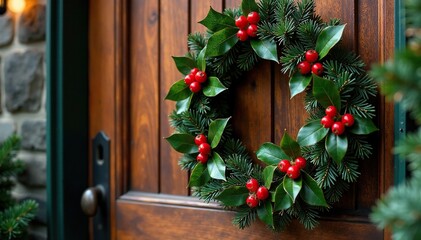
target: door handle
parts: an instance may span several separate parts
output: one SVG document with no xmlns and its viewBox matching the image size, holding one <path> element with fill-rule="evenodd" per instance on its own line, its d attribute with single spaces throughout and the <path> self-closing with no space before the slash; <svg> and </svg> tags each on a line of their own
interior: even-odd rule
<svg viewBox="0 0 421 240">
<path fill-rule="evenodd" d="M 89 217 L 94 217 L 98 210 L 100 204 L 101 206 L 103 199 L 104 201 L 105 194 L 105 190 L 103 186 L 101 185 L 97 185 L 97 186 L 86 189 L 82 195 L 81 200 L 81 206 L 83 213 Z"/>
</svg>

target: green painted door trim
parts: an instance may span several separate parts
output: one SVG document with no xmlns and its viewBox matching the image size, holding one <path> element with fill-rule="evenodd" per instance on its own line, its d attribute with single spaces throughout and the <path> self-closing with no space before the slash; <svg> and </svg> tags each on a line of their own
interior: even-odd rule
<svg viewBox="0 0 421 240">
<path fill-rule="evenodd" d="M 403 1 L 399 0 L 395 0 L 395 51 L 404 48 L 406 43 L 405 34 L 405 18 L 404 5 Z M 403 108 L 402 104 L 396 103 L 394 106 L 394 142 L 395 144 L 405 137 L 406 133 L 406 112 Z M 398 155 L 394 155 L 394 184 L 396 185 L 401 183 L 405 181 L 406 177 L 406 160 L 402 157 Z"/>
<path fill-rule="evenodd" d="M 47 7 L 47 45 L 46 49 L 47 63 L 47 170 L 47 194 L 48 204 L 47 208 L 48 222 L 48 238 L 56 240 L 77 239 L 88 239 L 88 220 L 83 214 L 80 207 L 80 197 L 87 186 L 88 172 L 88 0 L 48 0 Z"/>
</svg>

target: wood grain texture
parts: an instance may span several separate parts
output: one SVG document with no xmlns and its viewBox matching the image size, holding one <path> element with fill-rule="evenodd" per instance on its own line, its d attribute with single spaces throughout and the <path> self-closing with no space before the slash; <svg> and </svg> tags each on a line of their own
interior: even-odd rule
<svg viewBox="0 0 421 240">
<path fill-rule="evenodd" d="M 188 16 L 189 0 L 161 0 L 159 13 L 160 17 L 160 36 L 159 40 L 160 56 L 160 78 L 159 83 L 160 91 L 160 95 L 159 99 L 163 100 L 170 87 L 174 82 L 183 78 L 176 68 L 171 56 L 183 56 L 187 51 L 187 46 L 186 39 L 188 32 Z M 178 160 L 181 155 L 174 151 L 163 137 L 167 137 L 174 131 L 170 127 L 168 121 L 168 115 L 173 111 L 175 104 L 171 101 L 161 102 L 160 109 L 160 173 L 159 171 L 160 180 L 159 184 L 160 188 L 160 192 L 164 193 L 184 195 L 188 195 L 187 180 L 188 178 L 187 173 L 182 171 L 178 165 Z"/>
<path fill-rule="evenodd" d="M 159 107 L 161 99 L 159 99 L 159 30 L 158 3 L 155 1 L 150 1 L 132 0 L 130 8 L 131 12 L 130 17 L 130 58 L 129 62 L 130 66 L 130 94 L 131 98 L 130 113 L 130 148 L 131 152 L 130 171 L 130 185 L 132 190 L 151 192 L 157 193 L 159 189 Z"/>
<path fill-rule="evenodd" d="M 188 240 L 193 239 L 269 239 L 290 239 L 294 240 L 311 239 L 325 240 L 332 239 L 346 240 L 357 239 L 381 239 L 381 233 L 373 226 L 365 222 L 351 221 L 353 220 L 339 222 L 334 220 L 322 220 L 320 226 L 313 231 L 305 230 L 299 222 L 293 222 L 287 231 L 278 233 L 270 232 L 261 222 L 257 222 L 247 229 L 241 230 L 230 224 L 234 213 L 222 210 L 213 204 L 209 205 L 203 204 L 201 201 L 190 198 L 185 198 L 166 196 L 157 196 L 129 193 L 125 198 L 118 201 L 117 206 L 118 211 L 117 220 L 119 239 L 125 240 L 134 239 L 175 239 L 179 238 Z"/>
<path fill-rule="evenodd" d="M 215 10 L 221 13 L 222 9 L 223 0 L 209 0 L 207 1 L 191 1 L 190 8 L 190 31 L 191 33 L 198 32 L 205 32 L 206 28 L 202 25 L 198 23 L 199 21 L 203 20 L 206 16 L 211 6 L 214 10 Z"/>
</svg>

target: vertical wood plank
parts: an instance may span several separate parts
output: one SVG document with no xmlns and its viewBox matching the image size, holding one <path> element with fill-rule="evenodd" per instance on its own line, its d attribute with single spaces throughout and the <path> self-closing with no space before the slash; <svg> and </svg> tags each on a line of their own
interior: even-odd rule
<svg viewBox="0 0 421 240">
<path fill-rule="evenodd" d="M 160 37 L 159 41 L 160 55 L 159 63 L 160 69 L 160 95 L 159 99 L 163 99 L 172 84 L 183 77 L 177 70 L 171 56 L 177 56 L 184 55 L 187 50 L 186 38 L 188 33 L 188 18 L 189 0 L 160 0 Z M 174 102 L 166 101 L 161 103 L 160 112 L 160 192 L 170 194 L 188 195 L 187 182 L 187 173 L 182 171 L 178 165 L 178 160 L 181 155 L 172 150 L 169 144 L 165 141 L 164 137 L 168 137 L 173 132 L 168 123 L 168 116 L 174 108 Z"/>
<path fill-rule="evenodd" d="M 225 8 L 236 8 L 240 7 L 242 0 L 225 0 Z"/>
<path fill-rule="evenodd" d="M 196 1 L 192 0 L 191 3 L 190 12 L 191 18 L 190 22 L 191 26 L 191 31 L 189 31 L 193 33 L 196 32 L 203 32 L 207 29 L 202 25 L 198 23 L 198 22 L 204 19 L 206 16 L 211 6 L 215 11 L 221 12 L 222 10 L 222 6 L 223 0 L 218 0 L 200 1 Z"/>
<path fill-rule="evenodd" d="M 159 147 L 159 83 L 158 68 L 159 46 L 158 42 L 159 38 L 158 3 L 155 1 L 149 1 L 133 0 L 130 7 L 131 11 L 130 18 L 131 25 L 130 34 L 130 95 L 131 99 L 130 112 L 131 133 L 130 140 L 131 159 L 130 164 L 130 185 L 132 190 L 155 192 L 159 191 L 159 172 L 158 165 L 159 161 L 158 157 Z"/>
</svg>

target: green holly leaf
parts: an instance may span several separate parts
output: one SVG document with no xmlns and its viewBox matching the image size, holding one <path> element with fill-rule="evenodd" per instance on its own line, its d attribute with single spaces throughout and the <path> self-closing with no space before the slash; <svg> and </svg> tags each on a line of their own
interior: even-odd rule
<svg viewBox="0 0 421 240">
<path fill-rule="evenodd" d="M 246 16 L 251 12 L 256 11 L 254 12 L 258 12 L 259 9 L 257 4 L 256 4 L 255 0 L 243 0 L 241 4 L 241 9 L 244 15 Z"/>
<path fill-rule="evenodd" d="M 319 77 L 319 76 L 313 74 L 313 94 L 317 101 L 325 108 L 329 106 L 333 105 L 340 111 L 341 107 L 341 103 L 340 94 L 336 86 L 333 81 Z"/>
<path fill-rule="evenodd" d="M 283 151 L 289 156 L 292 158 L 297 158 L 295 157 L 301 156 L 301 149 L 299 144 L 287 134 L 286 130 L 281 140 L 280 146 Z"/>
<path fill-rule="evenodd" d="M 176 66 L 179 71 L 180 72 L 185 75 L 188 75 L 193 68 L 197 67 L 196 62 L 192 59 L 191 58 L 182 56 L 183 57 L 172 56 L 174 57 L 172 57 L 176 65 Z"/>
<path fill-rule="evenodd" d="M 318 185 L 316 181 L 308 174 L 302 170 L 301 174 L 303 181 L 302 190 L 300 194 L 300 197 L 307 203 L 313 206 L 321 206 L 326 207 L 328 206 L 326 201 L 322 190 Z"/>
<path fill-rule="evenodd" d="M 264 204 L 259 205 L 257 209 L 257 213 L 260 220 L 265 223 L 272 228 L 273 228 L 273 208 L 271 202 L 272 201 L 265 201 Z"/>
<path fill-rule="evenodd" d="M 325 128 L 321 125 L 320 120 L 315 120 L 308 123 L 301 128 L 298 133 L 297 138 L 297 142 L 302 146 L 308 146 L 313 145 L 320 141 L 328 134 L 329 130 L 328 128 Z"/>
<path fill-rule="evenodd" d="M 291 198 L 284 189 L 284 187 L 282 183 L 276 188 L 274 200 L 274 211 L 277 212 L 275 211 L 285 210 L 291 207 L 293 203 Z"/>
<path fill-rule="evenodd" d="M 196 62 L 197 60 L 197 65 L 199 69 L 200 70 L 204 72 L 206 71 L 206 62 L 205 55 L 207 47 L 205 46 L 200 52 L 197 57 Z"/>
<path fill-rule="evenodd" d="M 312 75 L 303 75 L 297 71 L 290 79 L 289 84 L 291 98 L 292 98 L 296 95 L 304 91 L 310 83 L 312 79 Z"/>
<path fill-rule="evenodd" d="M 225 28 L 215 33 L 210 37 L 208 41 L 206 53 L 205 55 L 209 57 L 213 57 L 222 55 L 229 51 L 238 41 L 238 37 L 236 36 L 238 29 L 236 28 Z"/>
<path fill-rule="evenodd" d="M 229 118 L 221 119 L 217 119 L 212 121 L 209 126 L 208 141 L 213 149 L 214 148 L 215 148 L 219 143 L 226 126 L 230 118 L 229 116 Z"/>
<path fill-rule="evenodd" d="M 226 180 L 225 175 L 226 166 L 222 158 L 221 157 L 217 152 L 213 152 L 211 157 L 208 161 L 207 164 L 207 168 L 211 178 L 215 179 Z"/>
<path fill-rule="evenodd" d="M 232 186 L 234 187 L 227 188 L 222 191 L 215 199 L 220 201 L 221 202 L 226 206 L 239 206 L 244 205 L 249 194 L 249 192 L 247 188 L 243 186 Z"/>
<path fill-rule="evenodd" d="M 336 135 L 331 132 L 330 132 L 326 138 L 325 145 L 325 147 L 330 157 L 338 164 L 340 164 L 346 153 L 348 148 L 348 140 L 345 134 L 340 135 Z"/>
<path fill-rule="evenodd" d="M 263 171 L 264 186 L 268 189 L 270 189 L 271 184 L 273 180 L 274 171 L 277 169 L 277 166 L 269 165 L 265 167 Z"/>
<path fill-rule="evenodd" d="M 187 98 L 192 95 L 192 93 L 187 85 L 185 84 L 184 79 L 183 79 L 176 82 L 171 86 L 169 91 L 166 96 L 165 99 L 168 100 L 178 101 L 183 100 Z"/>
<path fill-rule="evenodd" d="M 298 178 L 294 180 L 285 175 L 283 181 L 283 187 L 285 191 L 289 196 L 294 203 L 296 198 L 297 197 L 301 190 L 302 186 L 302 181 L 301 177 Z"/>
<path fill-rule="evenodd" d="M 379 130 L 375 125 L 371 119 L 363 118 L 356 116 L 354 116 L 355 122 L 354 120 L 354 125 L 350 128 L 349 129 L 350 132 L 357 135 L 367 135 L 371 133 Z"/>
<path fill-rule="evenodd" d="M 275 42 L 271 40 L 266 39 L 262 40 L 252 39 L 250 42 L 253 49 L 257 55 L 263 59 L 275 61 L 275 62 L 279 63 L 278 61 L 277 46 Z"/>
<path fill-rule="evenodd" d="M 198 151 L 198 146 L 195 144 L 194 139 L 195 137 L 191 135 L 182 133 L 175 133 L 170 136 L 166 138 L 166 139 L 175 150 L 181 153 L 185 153 L 188 154 L 193 153 L 197 153 Z"/>
<path fill-rule="evenodd" d="M 176 104 L 176 110 L 177 114 L 181 114 L 183 112 L 187 111 L 189 109 L 193 95 L 192 93 L 189 97 L 183 100 L 177 101 Z"/>
<path fill-rule="evenodd" d="M 190 176 L 189 183 L 189 187 L 198 187 L 202 186 L 210 180 L 210 176 L 207 170 L 205 165 L 200 163 L 197 163 L 195 167 L 193 169 Z"/>
<path fill-rule="evenodd" d="M 235 20 L 232 18 L 224 14 L 220 13 L 216 11 L 211 7 L 207 15 L 204 19 L 199 22 L 213 32 L 216 32 L 221 30 L 225 28 L 235 28 Z"/>
<path fill-rule="evenodd" d="M 332 48 L 339 42 L 342 36 L 345 27 L 345 23 L 344 25 L 333 26 L 329 26 L 322 30 L 322 31 L 319 35 L 316 41 L 316 49 L 314 49 L 318 52 L 319 56 L 319 60 L 323 59 L 328 53 L 330 50 Z"/>
<path fill-rule="evenodd" d="M 280 146 L 279 146 L 269 142 L 265 143 L 260 147 L 256 153 L 258 159 L 269 165 L 276 165 L 283 159 L 289 159 L 289 156 L 284 153 Z"/>
<path fill-rule="evenodd" d="M 207 83 L 204 87 L 203 89 L 203 93 L 205 96 L 212 97 L 216 96 L 227 89 L 220 81 L 217 77 L 211 76 L 212 77 L 208 77 Z"/>
</svg>

